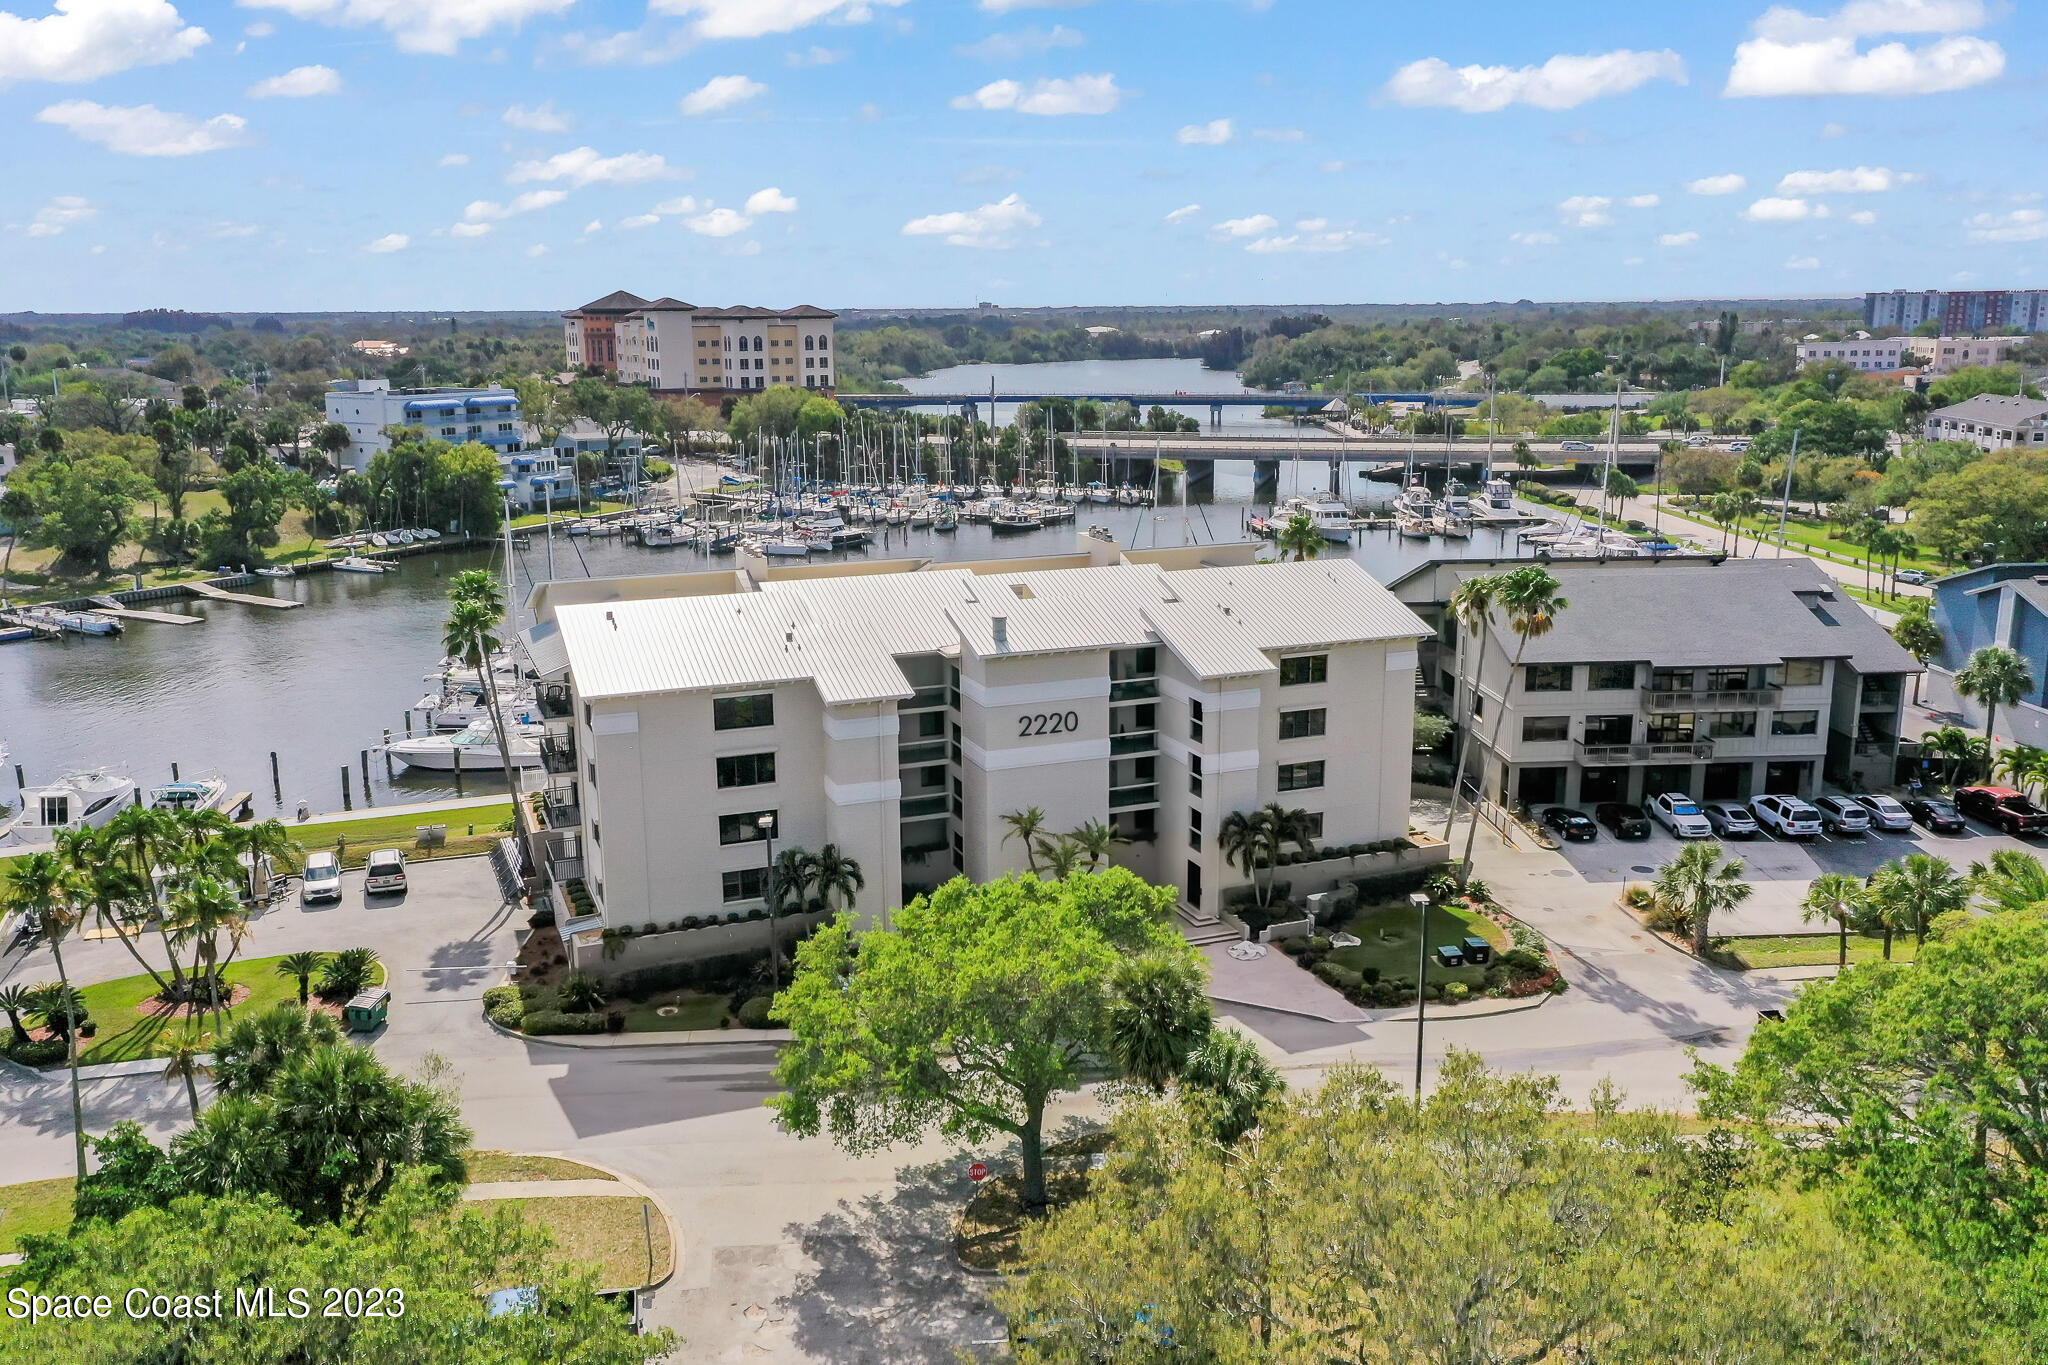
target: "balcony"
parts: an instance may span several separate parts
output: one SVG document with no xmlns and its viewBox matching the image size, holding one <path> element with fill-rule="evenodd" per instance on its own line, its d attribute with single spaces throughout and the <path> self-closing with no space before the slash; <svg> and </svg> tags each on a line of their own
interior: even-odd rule
<svg viewBox="0 0 2048 1365">
<path fill-rule="evenodd" d="M 550 879 L 558 883 L 585 875 L 580 833 L 563 833 L 550 838 L 544 846 L 544 857 Z"/>
<path fill-rule="evenodd" d="M 944 791 L 921 795 L 904 797 L 900 803 L 900 819 L 907 820 L 944 815 L 947 810 L 948 799 Z"/>
<path fill-rule="evenodd" d="M 1158 804 L 1156 783 L 1113 788 L 1109 791 L 1108 804 L 1111 810 Z"/>
<path fill-rule="evenodd" d="M 1153 754 L 1158 751 L 1157 730 L 1141 730 L 1113 733 L 1110 738 L 1112 756 L 1123 756 Z"/>
<path fill-rule="evenodd" d="M 571 781 L 551 783 L 541 790 L 542 804 L 547 823 L 552 829 L 566 829 L 580 824 L 580 801 L 577 781 Z"/>
<path fill-rule="evenodd" d="M 899 713 L 943 708 L 947 706 L 949 689 L 944 683 L 918 689 L 910 699 L 899 703 Z"/>
<path fill-rule="evenodd" d="M 577 772 L 577 754 L 573 732 L 565 728 L 559 731 L 552 730 L 541 739 L 540 750 L 543 769 L 550 774 L 571 774 Z"/>
<path fill-rule="evenodd" d="M 1861 693 L 1859 709 L 1864 710 L 1895 711 L 1899 708 L 1903 694 L 1902 690 L 1897 688 L 1877 688 L 1866 686 Z"/>
<path fill-rule="evenodd" d="M 1699 690 L 1665 691 L 1642 689 L 1643 707 L 1653 712 L 1714 711 L 1777 706 L 1782 698 L 1782 689 L 1774 687 L 1729 690 Z"/>
<path fill-rule="evenodd" d="M 944 737 L 914 743 L 899 745 L 898 766 L 910 767 L 947 762 L 948 744 Z"/>
<path fill-rule="evenodd" d="M 1590 744 L 1578 740 L 1574 746 L 1579 762 L 1590 765 L 1675 760 L 1711 759 L 1716 747 L 1711 739 L 1685 741 L 1614 744 Z"/>
<path fill-rule="evenodd" d="M 1115 703 L 1156 699 L 1159 695 L 1157 678 L 1149 677 L 1110 682 L 1109 701 Z"/>
</svg>

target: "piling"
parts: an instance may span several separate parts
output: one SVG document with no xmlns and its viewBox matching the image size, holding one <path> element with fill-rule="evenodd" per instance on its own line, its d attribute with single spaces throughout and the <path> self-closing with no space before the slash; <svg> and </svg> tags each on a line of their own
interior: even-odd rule
<svg viewBox="0 0 2048 1365">
<path fill-rule="evenodd" d="M 452 746 L 453 768 L 455 787 L 458 798 L 464 797 L 464 789 L 460 746 Z"/>
<path fill-rule="evenodd" d="M 173 782 L 181 781 L 180 776 L 179 765 L 174 761 L 171 765 L 172 776 Z"/>
<path fill-rule="evenodd" d="M 345 812 L 353 809 L 350 792 L 351 774 L 346 765 L 342 765 L 341 770 L 343 808 Z"/>
<path fill-rule="evenodd" d="M 15 764 L 14 771 L 18 792 L 25 792 L 25 778 L 23 766 L 20 764 Z"/>
<path fill-rule="evenodd" d="M 368 749 L 362 749 L 360 753 L 363 793 L 366 806 L 374 805 L 371 793 L 371 785 L 368 761 Z"/>
<path fill-rule="evenodd" d="M 282 804 L 281 785 L 278 756 L 276 751 L 270 751 L 269 756 L 273 777 L 274 798 L 280 805 Z"/>
<path fill-rule="evenodd" d="M 412 723 L 412 713 L 409 709 L 405 714 L 405 728 L 407 737 L 411 738 L 413 734 Z"/>
</svg>

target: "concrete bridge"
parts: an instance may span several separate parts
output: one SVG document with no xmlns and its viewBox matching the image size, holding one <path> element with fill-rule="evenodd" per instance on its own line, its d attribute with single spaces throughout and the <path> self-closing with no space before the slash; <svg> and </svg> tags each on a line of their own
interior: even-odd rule
<svg viewBox="0 0 2048 1365">
<path fill-rule="evenodd" d="M 1209 407 L 1211 425 L 1219 425 L 1224 407 L 1280 407 L 1304 414 L 1318 412 L 1335 400 L 1332 394 L 1244 391 L 1220 393 L 1178 391 L 1150 392 L 1124 390 L 1077 393 L 924 393 L 839 393 L 834 396 L 840 404 L 886 409 L 942 407 L 973 415 L 984 402 L 1017 404 L 1057 399 L 1084 400 L 1110 403 L 1128 400 L 1142 412 L 1154 407 Z M 1418 393 L 1375 393 L 1354 395 L 1379 403 L 1395 402 L 1421 404 L 1432 409 L 1441 406 L 1476 407 L 1480 401 L 1477 395 Z"/>
</svg>

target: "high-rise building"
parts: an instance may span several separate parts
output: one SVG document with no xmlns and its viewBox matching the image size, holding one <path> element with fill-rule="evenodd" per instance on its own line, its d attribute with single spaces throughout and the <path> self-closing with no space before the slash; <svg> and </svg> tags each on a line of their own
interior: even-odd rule
<svg viewBox="0 0 2048 1365">
<path fill-rule="evenodd" d="M 336 457 L 341 469 L 364 473 L 374 453 L 391 448 L 387 430 L 398 426 L 418 429 L 427 436 L 455 444 L 478 443 L 502 457 L 521 450 L 523 439 L 519 401 L 514 391 L 500 387 L 393 389 L 387 379 L 332 380 L 325 395 L 326 420 L 346 426 L 351 436 L 351 446 Z"/>
<path fill-rule="evenodd" d="M 650 301 L 621 290 L 564 314 L 565 342 L 572 367 L 598 366 L 627 383 L 643 383 L 656 392 L 718 394 L 783 386 L 831 391 L 836 385 L 834 313 L 808 305 L 782 310 L 745 306 L 713 309 L 666 297 Z"/>
<path fill-rule="evenodd" d="M 2026 290 L 1900 290 L 1866 293 L 1864 320 L 1866 327 L 1894 327 L 1909 332 L 1929 322 L 1939 323 L 1942 335 L 1955 336 L 2011 327 L 2030 333 L 2048 331 L 2048 289 Z"/>
</svg>

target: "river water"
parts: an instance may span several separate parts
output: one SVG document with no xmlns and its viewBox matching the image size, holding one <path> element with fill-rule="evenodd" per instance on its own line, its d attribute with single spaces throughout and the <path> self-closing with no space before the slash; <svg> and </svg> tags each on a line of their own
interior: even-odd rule
<svg viewBox="0 0 2048 1365">
<path fill-rule="evenodd" d="M 235 789 L 255 792 L 258 815 L 292 811 L 303 798 L 317 811 L 341 809 L 343 766 L 351 769 L 355 803 L 363 807 L 360 752 L 404 731 L 405 710 L 430 689 L 422 676 L 438 662 L 448 579 L 462 568 L 503 565 L 494 550 L 407 558 L 401 573 L 378 576 L 324 573 L 242 589 L 301 599 L 300 610 L 273 610 L 219 602 L 151 603 L 151 607 L 202 618 L 204 625 L 130 623 L 124 636 L 0 646 L 0 739 L 32 785 L 81 769 L 107 768 L 145 787 L 171 780 L 174 762 L 186 779 L 218 773 Z M 1214 501 L 1189 507 L 1086 507 L 1076 524 L 1103 526 L 1133 549 L 1239 540 L 1253 508 L 1249 463 L 1218 464 Z M 949 561 L 1041 555 L 1071 548 L 1075 524 L 997 539 L 986 524 L 962 523 L 953 535 L 894 527 L 888 542 L 857 553 L 873 558 L 917 556 Z M 552 577 L 571 578 L 683 572 L 732 564 L 689 548 L 648 550 L 621 539 L 554 539 Z M 1480 529 L 1466 543 L 1404 540 L 1389 532 L 1359 532 L 1347 553 L 1383 582 L 1433 556 L 1456 553 L 1475 557 L 1516 554 L 1513 534 Z M 1189 370 L 1211 376 L 1211 390 L 1235 387 L 1234 376 L 1201 371 L 1197 361 L 1133 361 L 1004 368 L 1020 388 L 1049 371 L 1095 370 L 1076 386 L 1194 388 Z M 449 774 L 387 774 L 373 751 L 369 800 L 377 806 L 454 795 Z M 550 575 L 548 545 L 539 537 L 514 552 L 519 597 Z M 1304 458 L 1280 462 L 1281 493 L 1326 488 L 1328 464 Z M 1353 501 L 1383 501 L 1394 489 L 1354 479 Z M 488 778 L 464 777 L 468 795 L 493 789 Z M 281 782 L 274 792 L 268 756 L 277 752 Z M 13 773 L 8 772 L 0 799 L 14 799 Z M 1154 378 L 1167 365 L 1182 382 Z M 1253 417 L 1243 425 L 1288 426 Z"/>
</svg>

